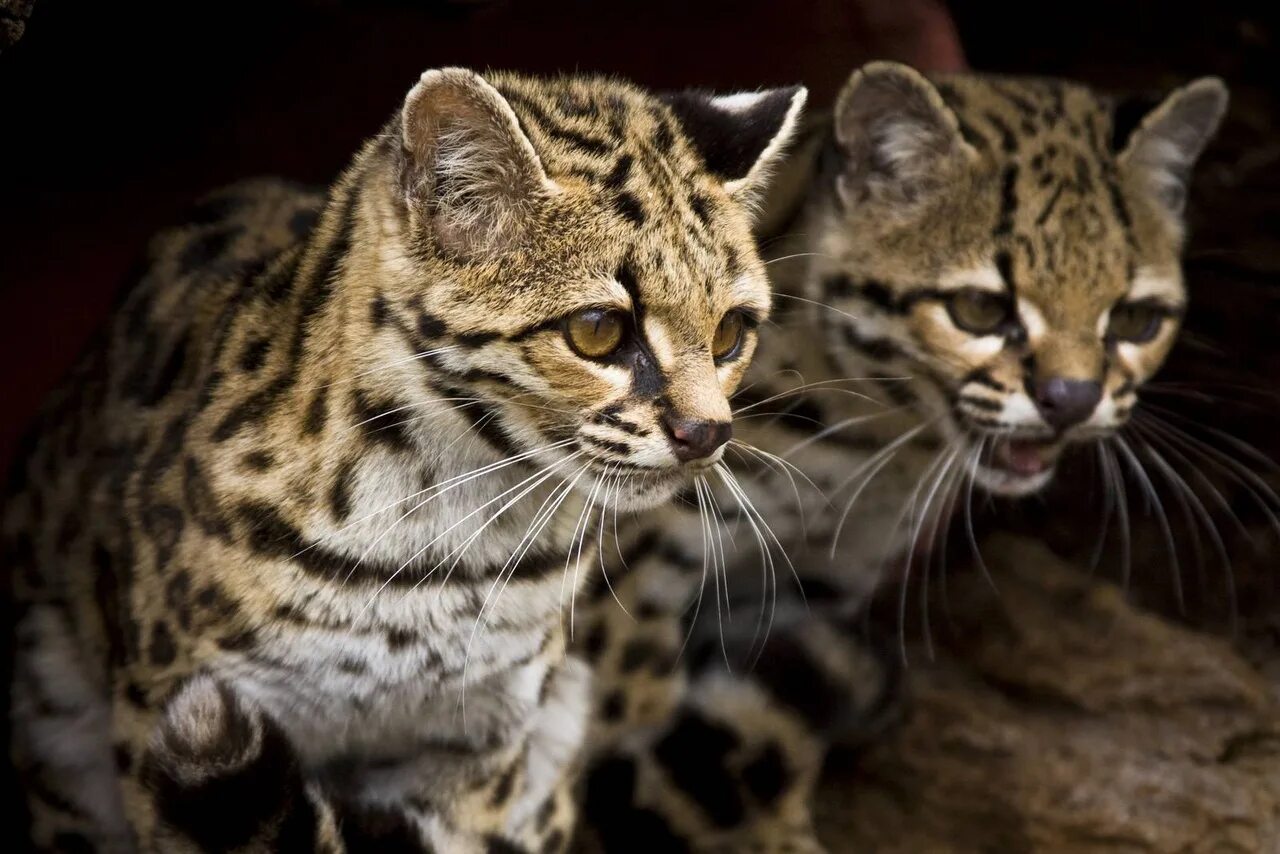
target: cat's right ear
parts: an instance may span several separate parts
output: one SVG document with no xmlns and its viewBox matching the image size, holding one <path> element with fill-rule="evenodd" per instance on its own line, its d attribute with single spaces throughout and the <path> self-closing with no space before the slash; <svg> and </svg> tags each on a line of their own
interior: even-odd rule
<svg viewBox="0 0 1280 854">
<path fill-rule="evenodd" d="M 837 98 L 833 118 L 834 137 L 845 161 L 836 187 L 844 204 L 852 206 L 871 200 L 908 208 L 925 201 L 977 155 L 960 133 L 958 120 L 931 82 L 910 67 L 894 62 L 872 62 L 854 73 Z"/>
<path fill-rule="evenodd" d="M 445 251 L 463 258 L 503 250 L 519 240 L 522 226 L 534 204 L 559 190 L 549 176 L 506 99 L 479 74 L 459 67 L 426 71 L 407 97 L 402 111 L 403 185 L 407 200 Z"/>
</svg>

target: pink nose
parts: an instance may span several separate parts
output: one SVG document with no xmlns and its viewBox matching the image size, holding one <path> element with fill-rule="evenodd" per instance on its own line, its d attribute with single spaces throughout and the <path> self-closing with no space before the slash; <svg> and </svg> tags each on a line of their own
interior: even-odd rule
<svg viewBox="0 0 1280 854">
<path fill-rule="evenodd" d="M 678 418 L 671 415 L 663 415 L 663 422 L 674 452 L 678 459 L 685 462 L 708 457 L 730 440 L 732 434 L 732 426 L 730 422 L 711 421 Z"/>
</svg>

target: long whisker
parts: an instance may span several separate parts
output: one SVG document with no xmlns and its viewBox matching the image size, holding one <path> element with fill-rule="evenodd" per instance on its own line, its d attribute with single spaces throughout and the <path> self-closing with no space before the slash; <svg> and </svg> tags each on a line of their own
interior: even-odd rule
<svg viewBox="0 0 1280 854">
<path fill-rule="evenodd" d="M 1138 458 L 1121 435 L 1117 434 L 1113 437 L 1116 444 L 1126 458 L 1140 485 L 1149 500 L 1154 506 L 1157 520 L 1165 539 L 1171 565 L 1175 597 L 1181 614 L 1186 615 L 1186 606 L 1182 584 L 1181 571 L 1172 530 L 1165 510 L 1153 483 Z"/>
<path fill-rule="evenodd" d="M 354 626 L 377 598 L 396 577 L 424 554 L 437 542 L 478 513 L 516 490 L 524 489 L 484 522 L 463 544 L 441 558 L 410 590 L 415 590 L 455 553 L 462 552 L 496 519 L 512 506 L 553 474 L 556 467 L 573 459 L 582 452 L 578 452 L 543 468 L 469 512 L 434 537 L 397 568 L 377 589 L 353 621 Z M 450 574 L 458 560 L 449 569 Z"/>
<path fill-rule="evenodd" d="M 965 523 L 967 539 L 970 551 L 985 581 L 994 593 L 999 596 L 1000 592 L 993 577 L 982 556 L 975 534 L 973 522 L 973 503 L 974 479 L 970 477 L 966 486 L 965 507 Z M 988 443 L 988 439 L 984 436 L 977 444 L 974 450 L 972 459 L 968 466 L 970 472 L 977 466 Z"/>
<path fill-rule="evenodd" d="M 1187 517 L 1193 509 L 1209 536 L 1222 563 L 1227 572 L 1228 595 L 1231 605 L 1231 615 L 1232 633 L 1236 632 L 1236 620 L 1238 612 L 1238 605 L 1234 577 L 1234 569 L 1225 544 L 1208 510 L 1195 492 L 1159 452 L 1150 441 L 1144 441 L 1144 450 L 1156 464 L 1168 482 L 1174 486 L 1175 495 L 1179 495 L 1182 499 L 1181 503 Z M 1198 560 L 1200 547 L 1195 524 L 1188 519 L 1188 529 L 1193 535 Z"/>
<path fill-rule="evenodd" d="M 415 494 L 420 495 L 425 492 L 432 493 L 396 519 L 381 534 L 368 544 L 347 575 L 343 583 L 347 583 L 364 561 L 383 540 L 404 520 L 440 497 L 480 477 L 492 473 L 536 454 L 559 448 L 571 443 L 571 440 L 565 440 L 491 464 L 484 466 L 479 469 L 443 481 Z M 357 521 L 370 518 L 383 511 L 378 511 Z M 342 527 L 339 531 L 345 530 L 350 525 Z M 397 505 L 391 505 L 383 510 L 389 509 Z"/>
<path fill-rule="evenodd" d="M 570 439 L 535 448 L 455 476 L 417 491 L 347 523 L 341 526 L 331 533 L 320 537 L 310 545 L 294 554 L 291 558 L 296 559 L 309 550 L 368 520 L 416 498 L 421 495 L 439 490 L 442 494 L 470 480 L 515 464 L 547 451 L 552 451 L 573 443 Z"/>
<path fill-rule="evenodd" d="M 1131 537 L 1128 508 L 1127 491 L 1124 484 L 1123 473 L 1110 449 L 1102 444 L 1102 459 L 1116 490 L 1117 498 L 1116 507 L 1120 524 L 1122 571 L 1121 570 L 1122 588 L 1128 594 L 1131 574 Z"/>
<path fill-rule="evenodd" d="M 842 530 L 853 507 L 863 492 L 876 476 L 892 459 L 900 448 L 934 422 L 928 421 L 908 430 L 862 463 L 843 481 L 837 486 L 834 492 L 839 492 L 865 472 L 867 473 L 846 503 L 841 513 L 840 519 L 833 533 L 829 557 L 834 559 Z"/>
</svg>

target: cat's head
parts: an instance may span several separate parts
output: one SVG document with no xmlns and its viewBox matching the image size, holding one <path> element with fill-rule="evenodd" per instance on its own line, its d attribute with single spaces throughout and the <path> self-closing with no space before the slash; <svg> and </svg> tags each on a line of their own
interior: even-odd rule
<svg viewBox="0 0 1280 854">
<path fill-rule="evenodd" d="M 1135 116 L 1081 86 L 1053 81 L 963 75 L 931 82 L 905 66 L 877 62 L 855 73 L 837 100 L 823 214 L 827 219 L 808 281 L 811 297 L 837 309 L 822 312 L 832 348 L 849 374 L 911 375 L 915 402 L 968 461 L 976 482 L 999 494 L 1031 493 L 1048 483 L 1066 444 L 1109 436 L 1125 424 L 1141 388 L 1166 358 L 1188 303 L 1180 267 L 1184 204 L 1190 170 L 1226 112 L 1227 92 L 1218 79 L 1199 79 Z"/>
<path fill-rule="evenodd" d="M 604 481 L 622 506 L 646 506 L 667 498 L 691 476 L 718 461 L 730 436 L 729 396 L 737 386 L 755 347 L 755 327 L 767 317 L 771 298 L 751 234 L 752 206 L 795 126 L 806 93 L 798 87 L 720 97 L 692 92 L 660 97 L 611 79 L 571 77 L 547 80 L 446 68 L 423 74 L 382 144 L 393 148 L 393 202 L 382 213 L 380 272 L 372 312 L 378 333 L 424 356 L 432 394 L 452 402 L 473 421 L 475 437 L 507 459 L 523 454 L 539 466 L 560 462 L 557 479 L 581 472 L 580 489 Z"/>
</svg>

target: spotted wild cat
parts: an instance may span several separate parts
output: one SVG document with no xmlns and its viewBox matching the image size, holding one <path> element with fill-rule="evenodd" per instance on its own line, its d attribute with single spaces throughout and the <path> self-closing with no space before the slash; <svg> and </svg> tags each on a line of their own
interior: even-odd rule
<svg viewBox="0 0 1280 854">
<path fill-rule="evenodd" d="M 395 118 L 360 151 L 325 197 L 273 181 L 238 186 L 209 198 L 186 225 L 162 233 L 108 328 L 43 414 L 5 502 L 4 546 L 17 600 L 14 757 L 26 786 L 36 844 L 51 850 L 313 850 L 557 851 L 567 846 L 575 811 L 569 792 L 587 719 L 588 672 L 566 651 L 561 617 L 596 566 L 595 527 L 579 523 L 596 509 L 654 507 L 719 458 L 728 433 L 729 404 L 770 307 L 766 278 L 752 238 L 749 208 L 798 119 L 801 88 L 719 97 L 696 93 L 660 98 L 615 80 L 577 76 L 546 80 L 445 68 L 425 73 Z"/>
<path fill-rule="evenodd" d="M 971 74 L 928 80 L 905 66 L 876 62 L 853 74 L 828 118 L 816 124 L 780 176 L 764 229 L 777 305 L 735 404 L 735 438 L 728 458 L 742 491 L 715 475 L 687 494 L 686 506 L 665 508 L 625 564 L 599 580 L 576 644 L 595 668 L 597 758 L 590 776 L 586 816 L 601 847 L 619 851 L 640 840 L 652 850 L 789 851 L 821 849 L 811 825 L 809 797 L 828 743 L 857 736 L 891 698 L 898 638 L 887 639 L 890 655 L 866 647 L 851 630 L 870 594 L 884 580 L 929 572 L 928 548 L 979 493 L 1013 496 L 1035 493 L 1050 482 L 1063 449 L 1083 445 L 1113 468 L 1131 463 L 1129 446 L 1115 438 L 1176 337 L 1188 301 L 1180 270 L 1184 203 L 1190 170 L 1224 114 L 1228 96 L 1220 81 L 1204 78 L 1176 91 L 1155 107 L 1135 108 L 1068 82 Z M 792 564 L 808 597 L 801 601 L 791 578 Z M 681 619 L 687 606 L 696 613 L 690 630 Z"/>
</svg>

